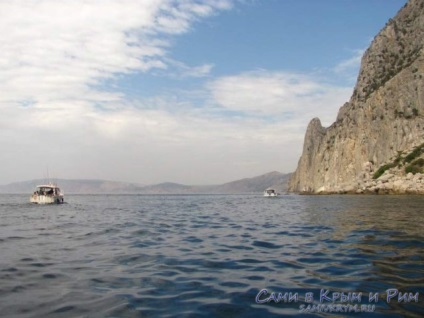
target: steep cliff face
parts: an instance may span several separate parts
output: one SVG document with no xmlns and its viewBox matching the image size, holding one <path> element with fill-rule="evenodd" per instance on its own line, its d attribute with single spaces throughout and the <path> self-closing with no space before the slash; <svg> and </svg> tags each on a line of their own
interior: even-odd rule
<svg viewBox="0 0 424 318">
<path fill-rule="evenodd" d="M 326 129 L 322 127 L 320 121 L 316 118 L 311 121 L 306 132 L 303 151 L 298 166 L 289 183 L 289 191 L 311 193 L 360 192 L 372 179 L 374 172 L 382 165 L 393 162 L 398 157 L 398 164 L 406 154 L 424 142 L 424 0 L 410 0 L 375 38 L 363 57 L 357 83 L 350 101 L 340 108 L 336 122 Z M 402 174 L 400 163 L 396 174 Z"/>
</svg>

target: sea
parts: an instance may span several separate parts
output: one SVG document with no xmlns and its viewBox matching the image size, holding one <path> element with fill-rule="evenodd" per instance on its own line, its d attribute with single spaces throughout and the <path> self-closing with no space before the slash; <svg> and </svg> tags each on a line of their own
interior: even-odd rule
<svg viewBox="0 0 424 318">
<path fill-rule="evenodd" d="M 0 317 L 424 317 L 424 196 L 383 196 L 341 195 L 317 196 L 285 195 L 275 198 L 265 198 L 259 195 L 67 195 L 63 205 L 34 205 L 29 203 L 29 195 L 1 195 L 0 200 Z"/>
</svg>

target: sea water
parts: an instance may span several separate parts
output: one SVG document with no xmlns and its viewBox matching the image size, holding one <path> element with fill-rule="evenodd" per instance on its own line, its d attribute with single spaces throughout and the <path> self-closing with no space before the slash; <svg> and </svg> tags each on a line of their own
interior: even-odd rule
<svg viewBox="0 0 424 318">
<path fill-rule="evenodd" d="M 26 195 L 0 195 L 0 316 L 5 317 L 278 317 L 287 316 L 310 317 L 420 317 L 424 315 L 424 196 L 306 196 L 290 195 L 267 199 L 259 195 L 68 195 L 64 205 L 31 205 Z"/>
</svg>

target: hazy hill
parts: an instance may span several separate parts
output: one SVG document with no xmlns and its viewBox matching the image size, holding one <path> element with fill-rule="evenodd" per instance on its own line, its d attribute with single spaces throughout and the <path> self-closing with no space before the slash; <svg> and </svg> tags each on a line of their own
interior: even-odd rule
<svg viewBox="0 0 424 318">
<path fill-rule="evenodd" d="M 143 185 L 121 182 L 102 180 L 83 180 L 61 179 L 55 179 L 51 181 L 56 184 L 66 193 L 89 193 L 93 194 L 100 193 L 135 193 L 144 186 Z M 0 186 L 0 193 L 31 193 L 37 185 L 44 184 L 48 184 L 48 181 L 41 179 L 33 180 L 12 183 Z"/>
<path fill-rule="evenodd" d="M 60 179 L 54 180 L 61 188 L 65 193 L 83 194 L 81 193 L 94 194 L 110 193 L 125 194 L 220 194 L 262 193 L 267 187 L 273 187 L 282 193 L 287 192 L 287 184 L 290 174 L 285 174 L 278 172 L 272 172 L 256 177 L 243 179 L 219 185 L 186 185 L 168 182 L 152 185 L 146 185 L 131 183 L 101 180 L 80 180 Z M 0 193 L 31 193 L 37 185 L 46 183 L 46 180 L 32 180 L 28 181 L 18 182 L 0 186 Z"/>
<path fill-rule="evenodd" d="M 287 192 L 288 184 L 288 180 L 291 174 L 283 174 L 279 172 L 274 171 L 257 177 L 251 178 L 247 178 L 227 183 L 215 187 L 215 192 L 220 193 L 248 193 L 263 192 L 266 188 L 271 187 L 277 190 L 278 192 L 283 193 Z"/>
</svg>

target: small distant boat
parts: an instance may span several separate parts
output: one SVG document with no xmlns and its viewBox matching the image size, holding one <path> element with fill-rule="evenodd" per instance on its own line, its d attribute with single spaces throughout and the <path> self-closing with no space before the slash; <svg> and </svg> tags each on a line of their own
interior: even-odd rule
<svg viewBox="0 0 424 318">
<path fill-rule="evenodd" d="M 265 190 L 264 193 L 264 197 L 277 197 L 279 195 L 273 188 L 269 188 Z"/>
<path fill-rule="evenodd" d="M 30 201 L 31 203 L 40 204 L 59 204 L 64 203 L 64 196 L 62 192 L 59 187 L 53 184 L 50 184 L 46 185 L 39 185 L 36 187 L 36 191 L 31 195 Z"/>
</svg>

